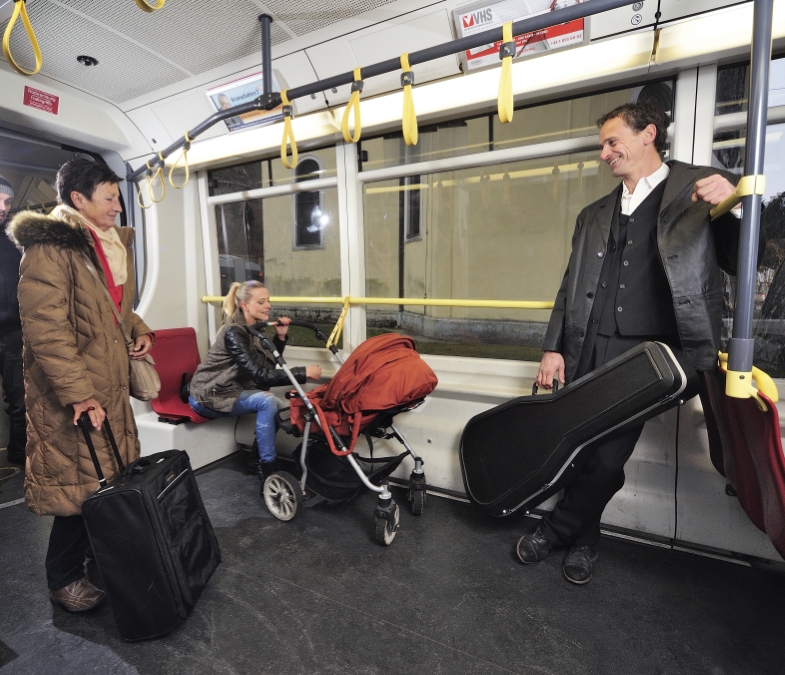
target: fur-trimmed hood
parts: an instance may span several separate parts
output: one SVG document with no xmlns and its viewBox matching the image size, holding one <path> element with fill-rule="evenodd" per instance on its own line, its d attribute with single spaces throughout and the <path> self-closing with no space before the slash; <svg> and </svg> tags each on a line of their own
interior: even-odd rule
<svg viewBox="0 0 785 675">
<path fill-rule="evenodd" d="M 7 227 L 7 232 L 10 238 L 19 246 L 26 248 L 38 244 L 44 244 L 53 245 L 59 248 L 77 249 L 90 247 L 90 235 L 85 227 L 77 220 L 60 218 L 50 215 L 45 215 L 29 211 L 24 211 L 15 215 Z"/>
<path fill-rule="evenodd" d="M 10 239 L 18 246 L 25 248 L 38 244 L 54 245 L 59 248 L 74 249 L 90 248 L 92 244 L 92 238 L 87 228 L 81 221 L 76 213 L 69 213 L 72 209 L 61 206 L 55 209 L 49 216 L 30 211 L 23 211 L 15 215 L 8 225 L 6 231 Z M 121 242 L 127 247 L 133 247 L 133 228 L 127 227 L 115 227 Z"/>
</svg>

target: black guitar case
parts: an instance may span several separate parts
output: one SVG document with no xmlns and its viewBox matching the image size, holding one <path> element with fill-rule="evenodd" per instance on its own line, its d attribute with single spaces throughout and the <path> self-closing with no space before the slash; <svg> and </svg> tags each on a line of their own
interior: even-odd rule
<svg viewBox="0 0 785 675">
<path fill-rule="evenodd" d="M 486 513 L 503 517 L 522 508 L 534 507 L 561 489 L 576 475 L 592 448 L 612 434 L 621 433 L 698 394 L 698 376 L 684 355 L 659 342 L 644 342 L 553 394 L 519 397 L 473 417 L 466 425 L 460 441 L 460 463 L 467 496 L 473 504 Z"/>
</svg>

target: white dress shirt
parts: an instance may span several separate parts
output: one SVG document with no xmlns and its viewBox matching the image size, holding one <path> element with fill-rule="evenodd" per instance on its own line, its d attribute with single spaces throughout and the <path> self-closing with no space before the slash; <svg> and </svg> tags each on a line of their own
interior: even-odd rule
<svg viewBox="0 0 785 675">
<path fill-rule="evenodd" d="M 662 181 L 666 180 L 669 175 L 670 169 L 664 162 L 659 168 L 650 175 L 640 180 L 635 188 L 634 192 L 630 192 L 627 187 L 626 183 L 622 182 L 621 214 L 628 216 L 632 214 L 635 210 L 651 193 Z"/>
</svg>

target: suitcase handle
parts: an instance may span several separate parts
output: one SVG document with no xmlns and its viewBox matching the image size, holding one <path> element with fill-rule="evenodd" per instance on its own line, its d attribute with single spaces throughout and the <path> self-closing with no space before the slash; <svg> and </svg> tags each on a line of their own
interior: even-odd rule
<svg viewBox="0 0 785 675">
<path fill-rule="evenodd" d="M 558 379 L 554 379 L 553 382 L 552 388 L 552 392 L 550 393 L 555 393 L 557 392 L 559 387 L 559 383 Z M 536 382 L 534 382 L 532 388 L 532 395 L 536 395 L 538 390 L 538 387 Z"/>
<path fill-rule="evenodd" d="M 106 488 L 106 480 L 100 465 L 90 433 L 91 421 L 87 412 L 82 412 L 77 421 L 78 426 L 82 429 L 92 460 L 94 464 L 99 482 L 100 489 Z M 104 425 L 121 475 L 125 470 L 125 466 L 120 456 L 116 441 L 107 417 L 104 419 Z"/>
</svg>

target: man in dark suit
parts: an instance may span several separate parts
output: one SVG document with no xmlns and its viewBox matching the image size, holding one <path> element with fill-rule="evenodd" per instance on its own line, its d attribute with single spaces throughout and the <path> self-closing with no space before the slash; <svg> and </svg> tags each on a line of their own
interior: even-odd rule
<svg viewBox="0 0 785 675">
<path fill-rule="evenodd" d="M 5 230 L 6 221 L 14 196 L 14 191 L 10 183 L 0 175 L 0 373 L 9 422 L 9 438 L 7 450 L 7 463 L 25 466 L 26 429 L 22 353 L 22 333 L 17 293 L 21 252 L 6 235 Z"/>
<path fill-rule="evenodd" d="M 721 269 L 735 274 L 740 222 L 733 212 L 712 221 L 708 211 L 735 191 L 732 175 L 673 161 L 663 164 L 661 155 L 667 141 L 668 115 L 652 104 L 640 102 L 620 106 L 598 120 L 601 159 L 623 183 L 613 192 L 582 210 L 577 219 L 569 263 L 559 290 L 544 341 L 542 359 L 536 379 L 537 385 L 549 389 L 556 376 L 563 383 L 577 379 L 645 340 L 656 340 L 682 350 L 698 372 L 715 369 L 721 334 L 723 286 Z M 597 555 L 601 515 L 608 502 L 624 483 L 624 467 L 641 433 L 643 424 L 603 442 L 593 451 L 552 512 L 544 517 L 535 531 L 520 538 L 516 550 L 522 563 L 534 563 L 544 558 L 556 543 L 571 546 L 562 566 L 567 581 L 582 585 L 590 580 Z M 761 252 L 766 238 L 761 235 Z"/>
</svg>

